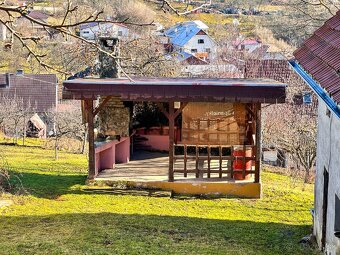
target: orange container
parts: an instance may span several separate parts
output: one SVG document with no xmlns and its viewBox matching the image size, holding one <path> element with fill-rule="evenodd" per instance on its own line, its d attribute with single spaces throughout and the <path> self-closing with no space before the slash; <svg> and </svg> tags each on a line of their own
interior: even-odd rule
<svg viewBox="0 0 340 255">
<path fill-rule="evenodd" d="M 238 148 L 233 150 L 233 156 L 237 158 L 233 161 L 233 172 L 234 172 L 233 176 L 235 180 L 246 180 L 250 179 L 250 174 L 246 174 L 244 179 L 242 172 L 244 167 L 243 164 L 243 158 L 245 154 L 245 157 L 252 157 L 252 149 L 250 148 L 246 148 L 246 151 L 244 152 L 243 148 Z M 246 160 L 245 163 L 245 168 L 248 172 L 249 171 L 252 169 L 252 160 Z M 239 159 L 236 157 L 240 157 Z"/>
</svg>

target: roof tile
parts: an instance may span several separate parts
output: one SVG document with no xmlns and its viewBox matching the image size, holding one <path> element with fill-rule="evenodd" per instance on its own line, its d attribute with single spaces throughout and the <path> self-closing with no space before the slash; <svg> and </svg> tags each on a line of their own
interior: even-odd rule
<svg viewBox="0 0 340 255">
<path fill-rule="evenodd" d="M 338 11 L 336 15 L 327 21 L 326 21 L 324 25 L 314 32 L 312 36 L 306 40 L 302 46 L 297 50 L 294 53 L 295 58 L 306 71 L 327 91 L 337 104 L 340 104 L 340 11 Z"/>
<path fill-rule="evenodd" d="M 0 86 L 0 96 L 5 96 L 12 97 L 16 96 L 23 99 L 26 105 L 30 105 L 35 108 L 36 112 L 46 112 L 52 108 L 55 107 L 57 98 L 57 79 L 56 75 L 50 74 L 31 74 L 19 75 L 11 74 L 10 77 L 10 82 L 9 86 L 2 88 Z M 6 74 L 0 74 L 0 85 L 5 78 L 6 80 Z"/>
</svg>

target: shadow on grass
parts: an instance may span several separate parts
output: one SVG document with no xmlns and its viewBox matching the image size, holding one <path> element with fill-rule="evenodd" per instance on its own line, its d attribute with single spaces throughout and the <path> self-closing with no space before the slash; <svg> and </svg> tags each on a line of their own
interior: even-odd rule
<svg viewBox="0 0 340 255">
<path fill-rule="evenodd" d="M 128 254 L 264 254 L 318 254 L 317 252 L 305 247 L 299 246 L 298 241 L 302 237 L 310 232 L 310 226 L 304 225 L 290 225 L 274 223 L 263 223 L 248 221 L 236 221 L 207 219 L 183 217 L 129 214 L 99 213 L 91 213 L 87 214 L 61 214 L 41 216 L 32 216 L 14 217 L 0 216 L 0 225 L 5 226 L 0 229 L 0 254 L 3 250 L 7 254 Z"/>
<path fill-rule="evenodd" d="M 48 174 L 26 173 L 17 173 L 13 172 L 18 178 L 13 179 L 16 185 L 21 185 L 22 183 L 23 188 L 30 194 L 34 196 L 43 198 L 54 199 L 61 195 L 66 194 L 82 193 L 82 191 L 78 189 L 72 190 L 71 187 L 75 185 L 84 185 L 87 177 L 86 175 L 60 175 Z"/>
</svg>

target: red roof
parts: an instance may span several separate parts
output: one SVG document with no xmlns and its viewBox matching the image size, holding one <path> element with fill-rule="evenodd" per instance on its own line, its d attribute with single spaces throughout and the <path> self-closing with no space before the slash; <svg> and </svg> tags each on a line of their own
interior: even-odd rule
<svg viewBox="0 0 340 255">
<path fill-rule="evenodd" d="M 338 11 L 336 15 L 327 21 L 326 21 L 324 25 L 314 32 L 312 36 L 308 38 L 300 48 L 293 53 L 296 59 L 306 72 L 310 74 L 314 80 L 318 82 L 339 105 L 340 103 L 340 11 Z"/>
<path fill-rule="evenodd" d="M 56 107 L 57 93 L 57 79 L 56 75 L 52 74 L 26 74 L 22 75 L 10 74 L 9 79 L 9 83 L 4 87 L 0 87 L 0 96 L 6 96 L 11 98 L 15 96 L 19 98 L 22 98 L 25 104 L 35 108 L 38 113 L 42 113 L 46 112 L 52 108 Z M 6 74 L 0 74 L 0 83 L 4 83 L 6 80 Z"/>
<path fill-rule="evenodd" d="M 245 78 L 266 78 L 275 80 L 284 83 L 288 81 L 291 77 L 296 76 L 297 76 L 294 72 L 289 66 L 288 62 L 285 60 L 281 60 L 269 59 L 265 60 L 253 59 L 248 59 L 245 63 Z"/>
</svg>

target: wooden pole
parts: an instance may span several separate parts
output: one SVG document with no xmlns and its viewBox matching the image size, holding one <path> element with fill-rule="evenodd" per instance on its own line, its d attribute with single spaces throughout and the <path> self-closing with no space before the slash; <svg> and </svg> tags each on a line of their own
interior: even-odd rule
<svg viewBox="0 0 340 255">
<path fill-rule="evenodd" d="M 261 117 L 261 104 L 257 102 L 256 107 L 256 144 L 255 169 L 255 183 L 259 183 L 260 181 L 260 175 L 261 163 L 262 147 L 262 143 Z"/>
<path fill-rule="evenodd" d="M 175 120 L 174 115 L 175 117 L 174 110 L 174 102 L 169 102 L 169 169 L 168 176 L 169 182 L 173 182 L 174 180 L 174 138 L 174 122 Z"/>
<path fill-rule="evenodd" d="M 88 166 L 88 179 L 92 179 L 94 178 L 96 174 L 95 165 L 95 154 L 94 135 L 94 114 L 93 103 L 92 99 L 89 99 L 85 100 L 85 108 L 87 113 L 88 127 L 88 134 L 89 146 L 88 159 L 89 157 Z"/>
</svg>

